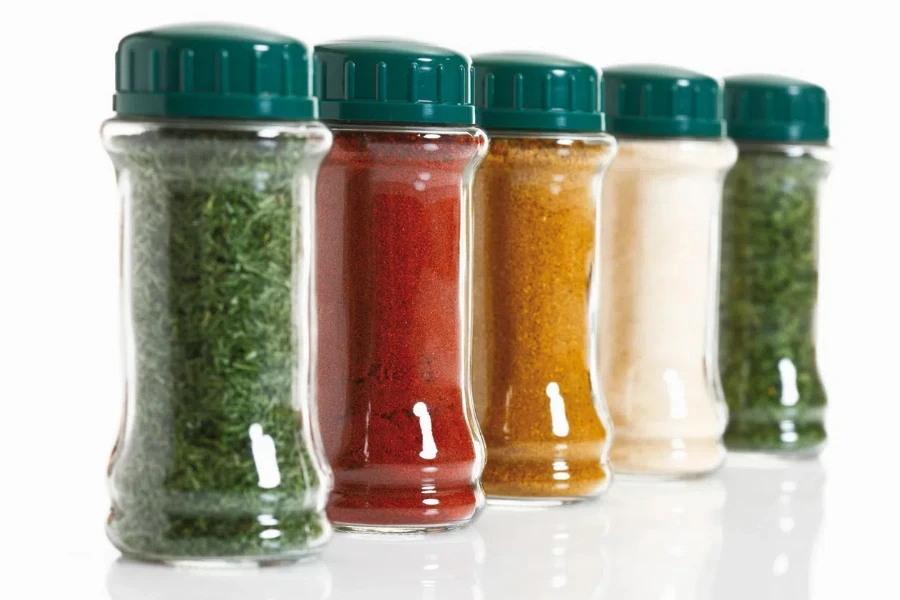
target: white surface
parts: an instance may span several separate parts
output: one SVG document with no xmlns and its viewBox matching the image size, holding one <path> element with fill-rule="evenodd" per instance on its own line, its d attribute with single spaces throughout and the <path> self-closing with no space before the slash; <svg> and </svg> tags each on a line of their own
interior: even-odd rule
<svg viewBox="0 0 900 600">
<path fill-rule="evenodd" d="M 481 589 L 483 598 L 518 598 L 503 591 L 507 585 L 522 597 L 689 600 L 723 577 L 730 590 L 705 597 L 767 599 L 760 586 L 810 578 L 809 599 L 895 597 L 900 519 L 898 515 L 895 449 L 900 418 L 900 309 L 900 225 L 896 146 L 899 138 L 896 17 L 887 1 L 823 2 L 819 0 L 641 0 L 576 0 L 552 4 L 458 0 L 453 9 L 420 0 L 305 2 L 294 0 L 156 0 L 152 1 L 0 2 L 0 109 L 3 115 L 2 212 L 0 219 L 0 440 L 0 598 L 106 598 L 107 577 L 117 590 L 146 589 L 147 598 L 314 598 L 313 589 L 330 577 L 334 598 L 354 585 L 402 586 L 391 598 L 465 598 L 443 588 Z M 824 458 L 825 489 L 791 502 L 795 529 L 781 532 L 778 497 L 744 502 L 743 514 L 716 507 L 739 502 L 758 488 L 730 473 L 683 494 L 665 486 L 632 492 L 616 484 L 607 500 L 592 508 L 507 517 L 490 513 L 458 542 L 435 538 L 433 548 L 396 545 L 382 551 L 338 539 L 325 561 L 291 573 L 196 578 L 169 571 L 113 566 L 116 555 L 102 537 L 107 505 L 103 468 L 118 427 L 121 397 L 117 323 L 117 211 L 113 170 L 98 141 L 98 122 L 110 115 L 115 44 L 126 33 L 164 23 L 202 19 L 230 20 L 277 28 L 312 43 L 366 34 L 417 37 L 471 52 L 523 48 L 572 55 L 600 66 L 624 62 L 663 61 L 720 75 L 766 70 L 815 80 L 830 90 L 836 163 L 822 229 L 821 365 L 830 396 L 831 444 Z M 811 535 L 820 502 L 825 514 L 815 549 Z M 732 542 L 735 530 L 760 522 L 744 543 Z M 555 527 L 569 528 L 569 540 L 553 540 Z M 803 592 L 768 596 L 804 600 Z M 432 572 L 442 585 L 423 586 Z M 681 516 L 672 507 L 686 502 Z"/>
<path fill-rule="evenodd" d="M 842 490 L 842 477 L 828 474 L 825 461 L 804 461 L 786 465 L 746 466 L 731 463 L 713 477 L 683 482 L 653 483 L 616 482 L 607 496 L 597 503 L 542 510 L 488 509 L 473 527 L 456 532 L 398 540 L 337 534 L 320 560 L 295 566 L 232 570 L 187 570 L 131 562 L 118 558 L 96 525 L 67 552 L 50 551 L 29 568 L 38 576 L 30 582 L 39 591 L 27 597 L 51 598 L 51 591 L 76 590 L 76 597 L 117 600 L 344 600 L 451 599 L 456 600 L 541 599 L 714 600 L 796 600 L 840 598 L 849 590 L 884 590 L 888 565 L 867 555 L 876 548 L 849 548 L 841 527 L 847 524 L 869 531 L 886 525 L 885 514 L 846 508 L 840 500 L 859 496 L 859 490 Z M 842 568 L 830 567 L 838 558 Z"/>
</svg>

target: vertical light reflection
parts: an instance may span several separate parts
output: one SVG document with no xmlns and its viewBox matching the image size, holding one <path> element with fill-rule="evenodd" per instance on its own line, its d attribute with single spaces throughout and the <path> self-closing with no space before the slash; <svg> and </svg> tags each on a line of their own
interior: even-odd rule
<svg viewBox="0 0 900 600">
<path fill-rule="evenodd" d="M 687 409 L 685 395 L 685 386 L 677 371 L 673 369 L 668 369 L 664 371 L 663 378 L 668 391 L 670 406 L 670 417 L 674 419 L 683 419 L 687 418 Z"/>
<path fill-rule="evenodd" d="M 264 432 L 262 425 L 255 423 L 249 427 L 249 434 L 251 442 L 251 450 L 258 476 L 258 484 L 261 488 L 270 489 L 277 487 L 281 482 L 280 472 L 277 460 L 276 448 L 272 437 Z"/>
<path fill-rule="evenodd" d="M 561 394 L 559 385 L 555 382 L 550 382 L 546 388 L 546 395 L 549 397 L 550 403 L 551 425 L 553 434 L 559 437 L 564 437 L 568 436 L 570 429 L 565 410 L 565 401 Z"/>
<path fill-rule="evenodd" d="M 436 458 L 437 450 L 433 435 L 431 418 L 425 403 L 420 401 L 415 404 L 413 408 L 413 412 L 419 419 L 420 428 L 422 435 L 422 451 L 418 454 L 424 459 L 432 459 Z"/>
<path fill-rule="evenodd" d="M 783 406 L 791 407 L 796 405 L 799 399 L 799 391 L 797 385 L 797 369 L 789 358 L 781 358 L 778 363 L 778 367 L 781 378 L 781 385 L 782 391 L 781 402 Z"/>
</svg>

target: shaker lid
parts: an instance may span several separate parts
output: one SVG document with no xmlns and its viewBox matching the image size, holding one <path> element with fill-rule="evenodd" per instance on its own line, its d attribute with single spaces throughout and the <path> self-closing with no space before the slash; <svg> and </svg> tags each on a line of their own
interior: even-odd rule
<svg viewBox="0 0 900 600">
<path fill-rule="evenodd" d="M 606 114 L 608 131 L 615 135 L 657 137 L 681 137 L 718 138 L 724 136 L 726 128 L 722 112 L 722 96 L 720 84 L 715 78 L 691 70 L 661 65 L 628 65 L 605 68 L 603 72 L 605 95 L 603 110 Z"/>
<path fill-rule="evenodd" d="M 725 79 L 725 107 L 729 136 L 735 139 L 753 141 L 819 142 L 827 142 L 829 136 L 828 113 L 828 98 L 825 90 L 816 84 L 794 78 L 763 74 L 734 76 Z"/>
<path fill-rule="evenodd" d="M 168 26 L 131 34 L 120 41 L 116 57 L 116 93 L 114 97 L 114 109 L 119 115 L 227 119 L 305 120 L 317 117 L 316 101 L 310 94 L 311 73 L 308 47 L 300 41 L 262 29 L 224 24 L 203 23 Z"/>
<path fill-rule="evenodd" d="M 417 123 L 440 125 L 473 125 L 475 112 L 472 100 L 473 73 L 470 59 L 464 54 L 442 47 L 413 41 L 381 39 L 359 39 L 322 44 L 315 47 L 315 93 L 319 100 L 322 119 L 327 120 L 354 122 Z"/>
<path fill-rule="evenodd" d="M 475 100 L 479 125 L 489 130 L 512 130 L 598 132 L 604 129 L 604 117 L 600 109 L 601 84 L 597 71 L 589 64 L 558 56 L 544 54 L 511 52 L 486 54 L 473 57 L 475 72 Z"/>
</svg>

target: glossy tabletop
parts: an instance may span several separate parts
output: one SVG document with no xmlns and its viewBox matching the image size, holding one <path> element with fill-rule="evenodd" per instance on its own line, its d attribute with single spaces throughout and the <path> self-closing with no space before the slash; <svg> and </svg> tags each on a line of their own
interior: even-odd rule
<svg viewBox="0 0 900 600">
<path fill-rule="evenodd" d="M 875 547 L 847 548 L 844 527 L 880 527 L 884 536 L 896 525 L 895 514 L 882 513 L 870 502 L 868 511 L 855 511 L 846 490 L 832 485 L 826 454 L 822 459 L 781 464 L 731 457 L 725 467 L 711 477 L 679 482 L 616 481 L 607 495 L 595 503 L 540 510 L 487 509 L 472 528 L 417 538 L 388 539 L 337 534 L 320 560 L 288 567 L 188 570 L 136 563 L 120 558 L 103 537 L 101 524 L 89 529 L 97 533 L 70 550 L 31 566 L 39 576 L 32 584 L 52 591 L 77 590 L 75 597 L 118 600 L 227 600 L 424 599 L 483 600 L 545 598 L 655 600 L 709 599 L 802 600 L 834 597 L 850 576 L 872 585 L 887 573 L 873 569 L 871 574 L 834 567 L 846 563 L 876 565 Z"/>
</svg>

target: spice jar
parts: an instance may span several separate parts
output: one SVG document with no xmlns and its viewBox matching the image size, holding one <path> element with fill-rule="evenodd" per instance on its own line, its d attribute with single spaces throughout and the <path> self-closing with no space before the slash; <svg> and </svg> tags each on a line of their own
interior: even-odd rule
<svg viewBox="0 0 900 600">
<path fill-rule="evenodd" d="M 109 467 L 112 508 L 107 528 L 110 539 L 126 556 L 171 562 L 220 561 L 280 562 L 300 558 L 319 551 L 331 533 L 323 511 L 330 480 L 311 440 L 310 399 L 311 393 L 312 191 L 317 170 L 332 141 L 328 129 L 316 121 L 316 102 L 309 94 L 310 68 L 307 47 L 293 39 L 258 29 L 212 25 L 172 26 L 131 35 L 121 40 L 117 55 L 116 117 L 104 123 L 101 136 L 116 169 L 122 201 L 121 282 L 126 403 L 122 427 Z"/>
<path fill-rule="evenodd" d="M 729 449 L 815 455 L 825 441 L 824 417 L 826 396 L 816 363 L 815 321 L 818 281 L 817 226 L 820 195 L 830 168 L 826 94 L 823 88 L 800 80 L 771 76 L 745 76 L 726 79 L 725 92 L 729 134 L 739 145 L 739 158 L 726 179 L 723 206 L 718 351 L 721 384 L 731 417 L 724 438 Z"/>
<path fill-rule="evenodd" d="M 488 155 L 475 176 L 475 298 L 473 384 L 478 414 L 489 453 L 482 484 L 493 502 L 509 504 L 523 503 L 560 504 L 600 495 L 609 484 L 608 450 L 609 424 L 590 352 L 596 344 L 597 268 L 597 206 L 601 177 L 615 154 L 615 140 L 603 132 L 604 120 L 599 108 L 600 83 L 595 69 L 586 64 L 554 56 L 526 54 L 493 54 L 474 58 L 479 121 L 492 138 Z"/>
<path fill-rule="evenodd" d="M 485 504 L 478 480 L 484 464 L 483 442 L 476 424 L 470 388 L 470 189 L 472 173 L 488 146 L 485 134 L 474 126 L 471 62 L 466 56 L 443 48 L 414 42 L 361 40 L 326 44 L 316 47 L 316 82 L 323 117 L 334 132 L 334 148 L 323 164 L 317 187 L 318 374 L 320 430 L 335 482 L 328 506 L 328 516 L 338 528 L 363 532 L 406 533 L 450 529 L 468 524 Z"/>
<path fill-rule="evenodd" d="M 715 79 L 689 70 L 661 66 L 643 65 L 611 68 L 604 71 L 608 128 L 619 140 L 619 155 L 604 180 L 602 215 L 600 346 L 601 376 L 617 436 L 610 452 L 614 470 L 621 473 L 675 477 L 714 471 L 725 457 L 721 439 L 728 412 L 714 390 L 712 373 L 718 243 L 718 219 L 724 175 L 736 159 L 736 148 L 725 136 L 720 87 Z"/>
</svg>

